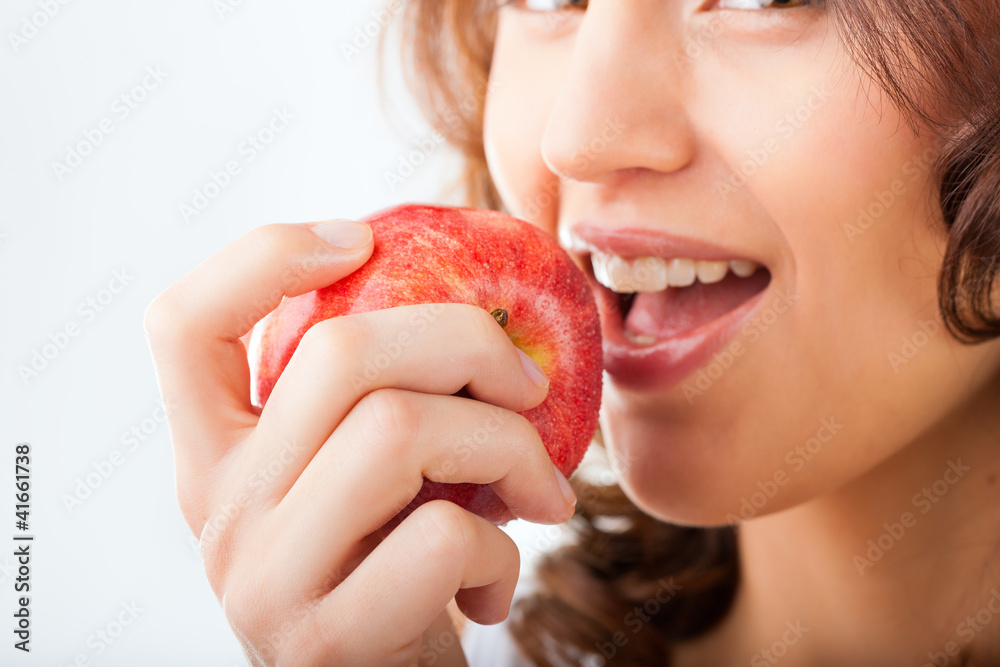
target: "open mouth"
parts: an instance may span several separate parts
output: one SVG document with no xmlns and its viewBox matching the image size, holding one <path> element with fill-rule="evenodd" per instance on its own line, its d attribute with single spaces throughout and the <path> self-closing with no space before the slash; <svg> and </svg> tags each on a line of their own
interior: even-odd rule
<svg viewBox="0 0 1000 667">
<path fill-rule="evenodd" d="M 751 260 L 743 259 L 716 260 L 712 261 L 648 256 L 629 258 L 602 252 L 591 252 L 594 279 L 609 291 L 602 300 L 620 315 L 622 332 L 627 340 L 638 346 L 647 346 L 694 331 L 729 313 L 765 290 L 770 283 L 771 275 L 767 268 Z"/>
</svg>

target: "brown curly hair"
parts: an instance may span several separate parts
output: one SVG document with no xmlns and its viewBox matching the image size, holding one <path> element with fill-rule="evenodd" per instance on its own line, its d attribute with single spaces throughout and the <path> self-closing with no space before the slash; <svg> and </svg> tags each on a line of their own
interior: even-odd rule
<svg viewBox="0 0 1000 667">
<path fill-rule="evenodd" d="M 884 0 L 827 0 L 847 49 L 857 63 L 883 88 L 917 131 L 936 134 L 943 146 L 934 166 L 942 217 L 948 236 L 938 287 L 939 310 L 951 334 L 972 344 L 1000 336 L 1000 318 L 995 291 L 1000 261 L 1000 3 L 971 0 L 924 0 L 915 4 Z M 574 664 L 621 632 L 629 641 L 613 648 L 615 665 L 670 665 L 671 644 L 702 634 L 718 623 L 729 610 L 739 582 L 739 558 L 735 527 L 691 528 L 663 523 L 638 510 L 618 487 L 589 484 L 574 476 L 573 482 L 579 498 L 572 543 L 543 557 L 537 569 L 538 590 L 516 605 L 511 633 L 525 655 L 537 665 Z M 408 0 L 402 36 L 407 80 L 432 126 L 460 151 L 465 161 L 463 180 L 469 205 L 502 210 L 503 206 L 488 170 L 483 143 L 484 92 L 488 83 L 496 28 L 496 0 Z M 625 626 L 630 611 L 659 597 L 668 584 L 670 600 L 637 629 Z M 984 657 L 965 652 L 961 664 L 983 664 Z"/>
</svg>

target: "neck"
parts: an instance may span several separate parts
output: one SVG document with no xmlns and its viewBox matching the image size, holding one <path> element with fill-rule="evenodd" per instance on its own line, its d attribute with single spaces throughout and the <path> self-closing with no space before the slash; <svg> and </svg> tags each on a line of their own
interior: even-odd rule
<svg viewBox="0 0 1000 667">
<path fill-rule="evenodd" d="M 1000 547 L 1000 418 L 997 414 L 1000 384 L 997 379 L 930 431 L 879 466 L 834 494 L 740 525 L 742 579 L 734 606 L 719 628 L 696 647 L 697 660 L 688 660 L 680 652 L 677 664 L 703 664 L 701 657 L 725 650 L 726 660 L 761 665 L 820 665 L 865 664 L 947 665 L 949 657 L 1000 636 L 1000 576 L 991 571 Z"/>
</svg>

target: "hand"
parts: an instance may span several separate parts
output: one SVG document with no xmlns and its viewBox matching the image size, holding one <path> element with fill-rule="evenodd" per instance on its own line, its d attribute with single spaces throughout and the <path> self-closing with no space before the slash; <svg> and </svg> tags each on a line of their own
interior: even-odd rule
<svg viewBox="0 0 1000 667">
<path fill-rule="evenodd" d="M 397 338 L 423 306 L 410 306 L 326 320 L 308 330 L 262 411 L 251 403 L 246 348 L 241 337 L 285 296 L 295 296 L 335 282 L 365 264 L 373 249 L 370 229 L 359 223 L 337 221 L 318 225 L 270 225 L 251 231 L 160 294 L 145 314 L 146 331 L 168 415 L 175 456 L 178 500 L 186 521 L 200 540 L 207 576 L 249 660 L 256 665 L 412 665 L 423 659 L 440 664 L 465 664 L 456 641 L 449 656 L 430 654 L 425 642 L 449 626 L 443 610 L 453 598 L 466 616 L 480 623 L 495 623 L 507 617 L 520 560 L 514 543 L 494 525 L 447 501 L 427 502 L 390 530 L 394 516 L 416 495 L 425 477 L 436 481 L 489 483 L 515 516 L 553 524 L 571 517 L 574 499 L 564 478 L 552 465 L 534 428 L 518 413 L 543 401 L 547 386 L 530 380 L 519 352 L 486 310 L 466 304 L 446 304 L 419 333 L 409 332 L 414 342 L 363 391 L 350 383 L 380 346 Z M 472 456 L 459 456 L 460 445 L 472 432 L 489 434 Z M 499 428 L 479 429 L 488 420 Z M 468 397 L 452 395 L 465 387 Z"/>
</svg>

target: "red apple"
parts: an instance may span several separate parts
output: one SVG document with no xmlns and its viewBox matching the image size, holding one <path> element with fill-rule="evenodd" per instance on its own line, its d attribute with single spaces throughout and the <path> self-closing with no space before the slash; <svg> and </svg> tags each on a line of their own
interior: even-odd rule
<svg viewBox="0 0 1000 667">
<path fill-rule="evenodd" d="M 584 275 L 552 237 L 531 224 L 497 212 L 476 209 L 406 205 L 377 213 L 364 221 L 373 229 L 375 248 L 370 260 L 350 276 L 328 287 L 286 300 L 261 323 L 252 361 L 258 399 L 263 406 L 307 328 L 324 319 L 411 304 L 470 303 L 490 311 L 515 345 L 538 363 L 550 380 L 547 396 L 539 406 L 521 413 L 536 428 L 553 462 L 568 477 L 577 467 L 596 430 L 601 393 L 602 349 L 598 311 Z M 512 516 L 488 485 L 439 483 L 426 480 L 419 494 L 403 511 L 400 518 L 431 498 L 448 499 L 498 524 Z M 365 374 L 375 376 L 379 364 L 390 363 L 388 354 L 385 359 L 370 359 Z"/>
</svg>

